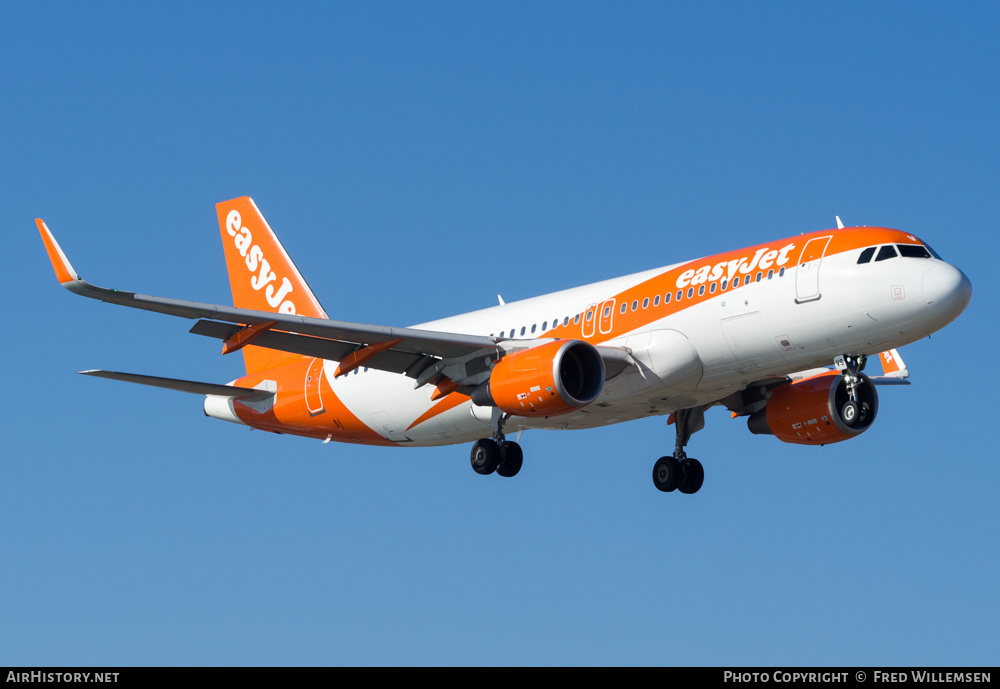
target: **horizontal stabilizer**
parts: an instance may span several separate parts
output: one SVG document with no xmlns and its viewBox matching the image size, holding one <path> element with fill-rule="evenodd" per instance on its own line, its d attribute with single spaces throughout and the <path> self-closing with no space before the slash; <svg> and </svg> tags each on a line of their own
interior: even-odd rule
<svg viewBox="0 0 1000 689">
<path fill-rule="evenodd" d="M 873 384 L 881 386 L 884 385 L 911 385 L 910 381 L 902 378 L 890 376 L 870 376 L 869 378 Z"/>
<path fill-rule="evenodd" d="M 87 370 L 79 372 L 80 374 L 164 388 L 197 394 L 218 396 L 239 399 L 245 402 L 263 401 L 272 398 L 275 393 L 269 391 L 229 385 L 217 384 L 160 377 L 103 370 Z"/>
<path fill-rule="evenodd" d="M 899 353 L 896 349 L 891 349 L 881 353 L 879 356 L 885 376 L 897 378 L 906 378 L 910 375 L 907 367 Z"/>
<path fill-rule="evenodd" d="M 909 372 L 907 367 L 899 353 L 896 349 L 891 349 L 880 353 L 879 358 L 884 372 L 884 376 L 871 376 L 871 380 L 877 385 L 909 385 Z"/>
</svg>

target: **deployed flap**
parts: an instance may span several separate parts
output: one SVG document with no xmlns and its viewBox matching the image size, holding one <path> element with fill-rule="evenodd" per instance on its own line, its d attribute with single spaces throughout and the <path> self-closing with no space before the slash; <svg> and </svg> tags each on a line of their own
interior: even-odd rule
<svg viewBox="0 0 1000 689">
<path fill-rule="evenodd" d="M 275 393 L 269 391 L 235 386 L 142 375 L 103 370 L 88 370 L 79 372 L 80 374 L 128 382 L 204 395 L 209 395 L 233 398 L 246 402 L 254 402 L 270 399 Z"/>
</svg>

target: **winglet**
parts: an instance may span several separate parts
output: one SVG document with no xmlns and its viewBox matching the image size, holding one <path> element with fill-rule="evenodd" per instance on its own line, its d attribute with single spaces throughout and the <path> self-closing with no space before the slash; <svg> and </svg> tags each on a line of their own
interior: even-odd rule
<svg viewBox="0 0 1000 689">
<path fill-rule="evenodd" d="M 66 287 L 81 280 L 75 271 L 49 229 L 41 218 L 35 220 L 47 253 L 59 283 Z"/>
</svg>

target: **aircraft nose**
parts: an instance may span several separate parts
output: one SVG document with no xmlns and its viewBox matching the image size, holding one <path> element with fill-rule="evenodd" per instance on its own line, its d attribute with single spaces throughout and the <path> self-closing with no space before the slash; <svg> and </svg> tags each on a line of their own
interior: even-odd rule
<svg viewBox="0 0 1000 689">
<path fill-rule="evenodd" d="M 926 303 L 949 322 L 955 319 L 965 310 L 971 299 L 972 291 L 971 282 L 965 274 L 953 265 L 936 260 L 934 265 L 924 274 L 922 287 Z"/>
</svg>

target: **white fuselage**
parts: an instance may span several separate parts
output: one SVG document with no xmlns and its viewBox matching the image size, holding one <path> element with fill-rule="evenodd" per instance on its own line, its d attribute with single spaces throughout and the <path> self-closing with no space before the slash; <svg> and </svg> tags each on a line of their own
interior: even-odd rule
<svg viewBox="0 0 1000 689">
<path fill-rule="evenodd" d="M 696 291 L 692 305 L 625 331 L 614 320 L 636 310 L 653 309 L 663 301 L 667 292 L 642 294 L 623 305 L 616 297 L 677 268 L 677 264 L 418 325 L 418 329 L 497 336 L 512 340 L 545 339 L 555 324 L 580 323 L 579 338 L 592 344 L 628 348 L 635 362 L 607 381 L 599 398 L 584 409 L 548 418 L 512 417 L 506 427 L 508 432 L 531 428 L 574 429 L 601 426 L 716 402 L 754 382 L 831 364 L 835 356 L 846 353 L 873 354 L 920 339 L 955 319 L 968 301 L 969 282 L 959 270 L 936 258 L 904 258 L 858 264 L 858 251 L 845 251 L 799 265 L 792 263 L 747 275 L 750 283 L 732 287 L 726 275 L 693 287 L 685 279 L 670 287 L 670 300 L 689 299 L 688 290 Z M 326 362 L 325 374 L 334 392 L 362 421 L 391 442 L 421 446 L 468 442 L 490 434 L 491 409 L 466 401 L 411 427 L 411 422 L 431 406 L 432 385 L 415 389 L 413 378 L 364 368 L 334 379 L 335 362 Z M 589 326 L 585 316 L 592 308 L 594 317 Z"/>
</svg>

